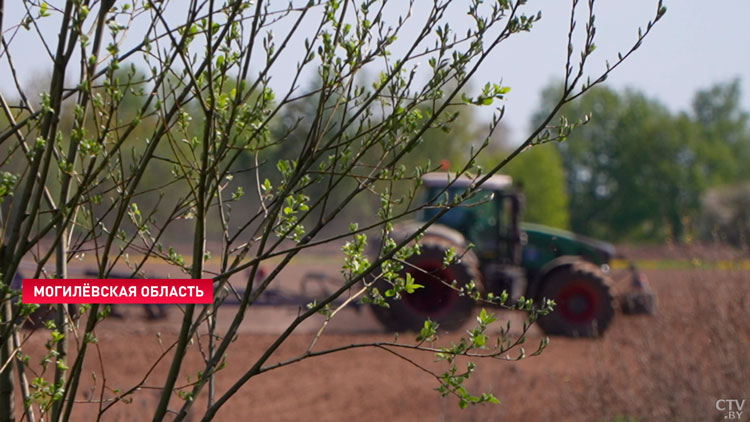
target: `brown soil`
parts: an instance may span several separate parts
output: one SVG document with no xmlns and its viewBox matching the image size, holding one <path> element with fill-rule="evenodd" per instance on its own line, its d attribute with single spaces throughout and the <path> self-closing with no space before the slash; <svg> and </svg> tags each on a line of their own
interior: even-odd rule
<svg viewBox="0 0 750 422">
<path fill-rule="evenodd" d="M 682 260 L 686 261 L 701 260 L 709 261 L 732 260 L 747 260 L 750 256 L 747 250 L 733 247 L 729 245 L 715 243 L 711 244 L 707 243 L 691 243 L 689 244 L 666 244 L 668 245 L 654 244 L 622 245 L 617 247 L 618 254 L 629 259 L 646 260 Z"/>
<path fill-rule="evenodd" d="M 406 421 L 595 420 L 632 421 L 636 420 L 719 421 L 726 415 L 715 408 L 717 399 L 750 399 L 750 273 L 737 271 L 679 270 L 647 272 L 659 302 L 656 316 L 618 316 L 602 340 L 554 338 L 543 355 L 518 362 L 479 360 L 476 376 L 467 385 L 476 392 L 491 391 L 503 402 L 499 405 L 486 405 L 460 410 L 454 398 L 442 398 L 433 389 L 438 386 L 436 380 L 408 363 L 384 351 L 370 348 L 346 351 L 312 359 L 269 372 L 250 380 L 218 413 L 217 421 L 304 421 L 309 420 Z M 178 308 L 172 308 L 168 321 L 146 322 L 139 307 L 122 307 L 127 318 L 106 320 L 97 331 L 103 371 L 97 353 L 89 354 L 73 420 L 95 420 L 103 381 L 106 385 L 104 399 L 114 397 L 113 389 L 126 390 L 138 382 L 175 338 L 181 316 Z M 218 396 L 229 388 L 255 361 L 297 312 L 295 307 L 269 308 L 252 309 L 230 351 L 226 368 L 219 373 L 215 390 Z M 315 349 L 379 340 L 393 340 L 391 335 L 383 333 L 367 309 L 343 311 Z M 166 360 L 158 364 L 130 403 L 119 403 L 103 414 L 103 421 L 149 421 L 158 399 L 158 390 L 170 365 Z M 320 319 L 304 325 L 268 360 L 275 363 L 304 353 L 319 325 Z M 332 263 L 303 261 L 284 275 L 286 291 L 300 290 L 295 283 L 306 270 L 317 270 L 335 274 Z M 194 343 L 177 384 L 188 384 L 202 367 L 200 350 Z M 39 332 L 27 341 L 23 352 L 32 354 L 32 362 L 38 362 L 47 336 Z M 188 421 L 199 421 L 206 405 L 205 394 L 197 400 Z M 419 363 L 437 370 L 442 368 L 431 355 L 408 355 Z M 533 350 L 543 334 L 533 327 L 527 349 Z M 518 325 L 524 315 L 504 312 L 499 314 Z M 219 320 L 220 327 L 225 326 L 236 308 L 228 308 Z M 171 408 L 179 408 L 182 400 L 175 395 Z"/>
</svg>

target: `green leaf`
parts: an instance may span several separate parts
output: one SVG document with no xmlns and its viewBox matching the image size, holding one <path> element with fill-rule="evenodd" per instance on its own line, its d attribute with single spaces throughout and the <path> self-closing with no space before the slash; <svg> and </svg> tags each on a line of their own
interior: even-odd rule
<svg viewBox="0 0 750 422">
<path fill-rule="evenodd" d="M 427 341 L 433 341 L 436 337 L 437 330 L 439 326 L 438 323 L 429 319 L 424 322 L 423 328 L 420 331 L 420 333 L 416 339 L 418 342 Z"/>
<path fill-rule="evenodd" d="M 404 289 L 409 293 L 415 293 L 413 292 L 417 289 L 422 288 L 425 286 L 415 283 L 413 278 L 410 273 L 407 273 L 404 285 Z"/>
<path fill-rule="evenodd" d="M 486 326 L 496 321 L 496 319 L 495 315 L 487 312 L 483 307 L 480 313 L 480 314 L 477 318 L 478 321 L 481 325 Z"/>
</svg>

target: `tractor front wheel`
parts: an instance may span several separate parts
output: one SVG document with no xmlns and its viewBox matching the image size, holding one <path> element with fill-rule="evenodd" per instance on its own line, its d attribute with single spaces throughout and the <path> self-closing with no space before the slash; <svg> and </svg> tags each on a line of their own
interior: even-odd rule
<svg viewBox="0 0 750 422">
<path fill-rule="evenodd" d="M 557 303 L 552 313 L 539 318 L 538 323 L 547 334 L 574 337 L 597 337 L 603 334 L 611 323 L 615 312 L 614 299 L 609 278 L 595 266 L 589 263 L 581 261 L 552 271 L 542 282 L 542 286 L 537 299 L 552 299 Z"/>
</svg>

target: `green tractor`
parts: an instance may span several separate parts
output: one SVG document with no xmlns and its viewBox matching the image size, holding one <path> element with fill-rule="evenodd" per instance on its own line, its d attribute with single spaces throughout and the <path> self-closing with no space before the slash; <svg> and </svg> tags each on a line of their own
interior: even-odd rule
<svg viewBox="0 0 750 422">
<path fill-rule="evenodd" d="M 496 174 L 483 184 L 480 191 L 439 217 L 437 221 L 427 228 L 421 241 L 421 253 L 410 258 L 404 268 L 423 287 L 411 293 L 402 293 L 401 300 L 388 300 L 389 307 L 373 306 L 374 315 L 390 331 L 419 331 L 427 317 L 440 323 L 441 328 L 449 330 L 460 329 L 472 316 L 475 302 L 471 298 L 460 295 L 452 285 L 454 280 L 459 287 L 473 281 L 480 291 L 497 295 L 504 291 L 509 295 L 508 303 L 514 303 L 522 296 L 533 299 L 538 303 L 544 298 L 556 301 L 555 311 L 539 319 L 538 324 L 547 334 L 577 337 L 597 337 L 604 333 L 612 321 L 618 304 L 625 313 L 653 313 L 654 300 L 645 277 L 631 264 L 629 285 L 621 296 L 615 297 L 615 286 L 611 277 L 610 262 L 616 253 L 614 247 L 610 244 L 541 225 L 521 223 L 524 201 L 522 194 L 513 188 L 511 177 Z M 425 204 L 445 203 L 466 191 L 475 181 L 464 176 L 456 178 L 452 173 L 428 173 L 423 176 Z M 444 209 L 440 206 L 428 206 L 421 211 L 416 221 L 398 224 L 392 234 L 397 242 L 405 239 Z M 461 259 L 447 267 L 443 265 L 445 254 L 451 247 Z"/>
</svg>

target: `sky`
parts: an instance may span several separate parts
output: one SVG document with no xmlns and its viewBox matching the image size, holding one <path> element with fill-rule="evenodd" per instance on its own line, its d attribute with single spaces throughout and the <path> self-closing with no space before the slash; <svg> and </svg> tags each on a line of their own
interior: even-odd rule
<svg viewBox="0 0 750 422">
<path fill-rule="evenodd" d="M 688 110 L 695 91 L 739 77 L 743 84 L 743 107 L 750 110 L 750 49 L 746 44 L 750 39 L 750 25 L 746 24 L 750 13 L 750 0 L 722 0 L 712 3 L 695 0 L 671 0 L 664 3 L 669 10 L 642 44 L 641 48 L 608 78 L 606 85 L 616 89 L 628 87 L 638 89 L 666 104 L 673 111 Z M 540 90 L 553 81 L 562 79 L 571 2 L 556 0 L 530 0 L 526 10 L 530 13 L 540 9 L 543 16 L 530 33 L 523 33 L 502 44 L 476 76 L 473 85 L 476 89 L 488 81 L 501 82 L 512 89 L 505 102 L 506 110 L 504 122 L 509 128 L 512 140 L 518 142 L 527 131 L 530 117 L 538 106 Z M 644 27 L 655 16 L 657 2 L 653 0 L 600 0 L 596 3 L 597 29 L 596 50 L 591 59 L 591 75 L 603 69 L 605 58 L 614 63 L 618 51 L 626 52 L 636 39 L 638 26 Z M 32 37 L 20 33 L 13 46 L 16 64 L 25 83 L 30 83 L 49 63 L 40 46 Z M 18 1 L 6 4 L 5 37 L 9 35 L 8 29 L 23 13 Z M 11 84 L 5 59 L 0 59 L 0 89 L 10 91 Z M 293 69 L 295 57 L 290 56 L 287 63 L 282 63 L 274 76 L 274 83 L 284 84 L 284 69 Z M 414 7 L 418 15 L 421 4 L 428 4 L 428 0 L 416 0 Z M 43 30 L 50 36 L 54 36 L 54 25 L 47 25 Z M 465 20 L 465 16 L 450 16 L 458 22 Z M 579 29 L 583 27 L 583 15 L 579 19 Z M 579 7 L 582 14 L 586 0 Z M 22 58 L 17 51 L 24 51 Z"/>
<path fill-rule="evenodd" d="M 746 22 L 750 12 L 750 2 L 743 0 L 726 0 L 715 2 L 688 0 L 672 0 L 664 3 L 669 9 L 638 50 L 610 75 L 605 85 L 615 89 L 636 88 L 661 101 L 674 111 L 688 110 L 696 90 L 707 88 L 713 84 L 739 78 L 743 83 L 743 107 L 750 110 L 750 25 Z M 525 57 L 525 66 L 509 66 L 504 69 L 504 81 L 513 88 L 508 101 L 506 116 L 515 136 L 519 136 L 539 102 L 539 91 L 545 84 L 562 77 L 565 49 L 565 34 L 570 6 L 568 1 L 546 1 L 542 8 L 543 18 L 530 33 L 518 40 L 518 45 L 510 46 L 509 55 Z M 638 25 L 644 27 L 656 10 L 656 2 L 644 0 L 621 1 L 605 0 L 596 3 L 597 49 L 591 60 L 601 66 L 605 58 L 612 61 L 636 39 Z M 490 77 L 489 71 L 481 76 Z"/>
</svg>

